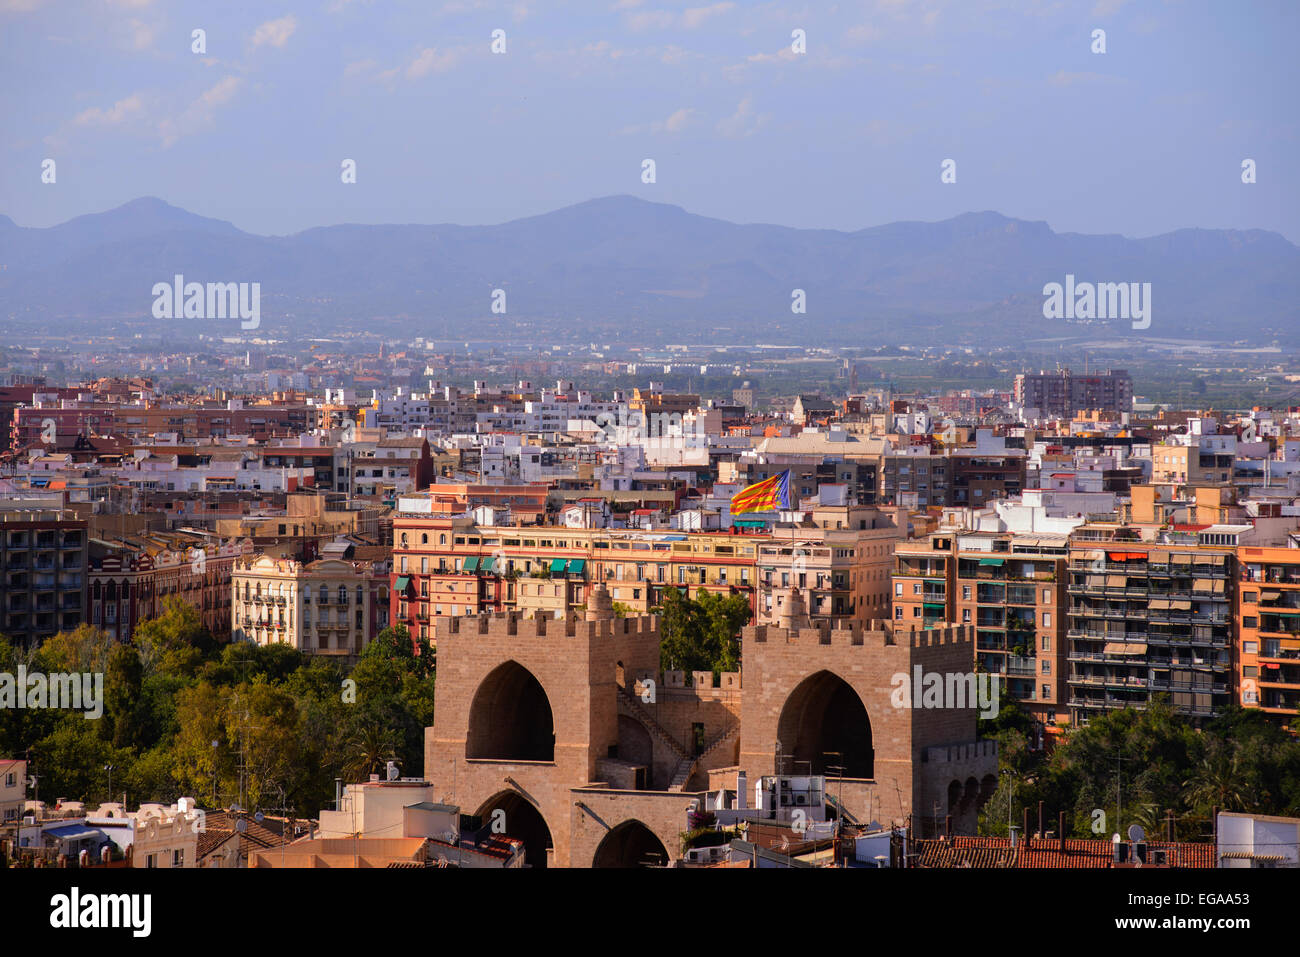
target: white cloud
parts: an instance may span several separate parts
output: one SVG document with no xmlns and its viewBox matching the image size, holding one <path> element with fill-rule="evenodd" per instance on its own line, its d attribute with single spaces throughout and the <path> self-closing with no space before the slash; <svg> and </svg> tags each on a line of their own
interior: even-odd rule
<svg viewBox="0 0 1300 957">
<path fill-rule="evenodd" d="M 770 114 L 757 114 L 754 110 L 751 96 L 746 96 L 739 104 L 734 114 L 718 122 L 716 129 L 720 135 L 733 138 L 752 135 L 765 126 L 770 119 Z"/>
<path fill-rule="evenodd" d="M 134 18 L 127 22 L 130 31 L 132 48 L 137 51 L 147 50 L 153 46 L 156 33 L 156 28 Z"/>
<path fill-rule="evenodd" d="M 178 117 L 163 120 L 159 125 L 159 133 L 165 147 L 169 147 L 182 137 L 192 134 L 212 124 L 217 108 L 230 102 L 238 90 L 242 82 L 241 78 L 231 75 L 227 75 L 193 101 Z"/>
<path fill-rule="evenodd" d="M 628 29 L 637 32 L 656 29 L 667 29 L 675 27 L 692 30 L 697 29 L 702 26 L 710 19 L 726 13 L 735 8 L 735 3 L 725 0 L 708 6 L 688 8 L 679 15 L 671 11 L 658 9 L 638 11 L 627 15 L 626 20 Z M 633 6 L 620 4 L 618 6 L 627 8 Z"/>
<path fill-rule="evenodd" d="M 118 126 L 143 112 L 143 103 L 139 94 L 132 94 L 131 96 L 118 100 L 107 110 L 95 107 L 86 110 L 74 117 L 72 125 L 82 127 L 107 126 Z"/>
<path fill-rule="evenodd" d="M 408 66 L 405 71 L 408 79 L 416 79 L 432 73 L 444 73 L 452 69 L 456 64 L 461 56 L 454 50 L 440 52 L 435 48 L 423 48 L 416 57 Z"/>
<path fill-rule="evenodd" d="M 651 123 L 626 127 L 620 132 L 624 134 L 640 134 L 679 133 L 685 130 L 698 111 L 691 108 L 682 108 L 675 111 L 664 120 L 657 120 Z"/>
<path fill-rule="evenodd" d="M 706 7 L 688 8 L 683 15 L 683 25 L 688 29 L 695 29 L 704 24 L 708 19 L 728 12 L 736 6 L 731 2 L 718 2 Z"/>
<path fill-rule="evenodd" d="M 252 45 L 256 47 L 268 44 L 278 48 L 283 48 L 296 29 L 298 20 L 291 14 L 281 18 L 264 22 L 256 28 L 251 39 Z"/>
</svg>

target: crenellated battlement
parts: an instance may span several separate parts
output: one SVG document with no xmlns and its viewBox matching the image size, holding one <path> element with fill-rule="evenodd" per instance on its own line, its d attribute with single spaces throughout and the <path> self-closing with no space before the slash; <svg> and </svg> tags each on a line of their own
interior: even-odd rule
<svg viewBox="0 0 1300 957">
<path fill-rule="evenodd" d="M 809 626 L 790 628 L 771 625 L 750 625 L 741 630 L 743 643 L 880 648 L 921 649 L 948 646 L 974 646 L 975 630 L 971 625 L 947 625 L 941 628 L 923 629 L 903 629 L 886 620 L 874 619 L 865 625 L 856 621 L 819 622 Z"/>
</svg>

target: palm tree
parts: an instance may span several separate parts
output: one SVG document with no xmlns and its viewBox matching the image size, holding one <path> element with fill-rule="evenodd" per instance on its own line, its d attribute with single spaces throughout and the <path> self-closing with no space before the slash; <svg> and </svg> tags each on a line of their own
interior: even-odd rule
<svg viewBox="0 0 1300 957">
<path fill-rule="evenodd" d="M 1200 810 L 1217 807 L 1221 810 L 1237 810 L 1245 808 L 1247 802 L 1245 796 L 1238 786 L 1241 776 L 1238 755 L 1228 755 L 1224 750 L 1217 750 L 1201 760 L 1191 778 L 1184 783 L 1189 801 Z"/>
<path fill-rule="evenodd" d="M 378 773 L 388 762 L 397 760 L 394 731 L 375 723 L 370 723 L 360 727 L 351 735 L 346 746 L 348 756 L 345 761 L 343 769 L 344 776 L 350 780 L 358 782 L 366 780 L 370 774 Z"/>
</svg>

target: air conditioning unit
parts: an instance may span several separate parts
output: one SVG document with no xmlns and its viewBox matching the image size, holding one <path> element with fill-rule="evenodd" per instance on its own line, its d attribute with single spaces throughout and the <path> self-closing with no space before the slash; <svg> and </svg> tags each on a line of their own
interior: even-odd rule
<svg viewBox="0 0 1300 957">
<path fill-rule="evenodd" d="M 795 804 L 799 806 L 804 806 L 808 804 L 808 794 L 800 793 L 795 796 Z"/>
</svg>

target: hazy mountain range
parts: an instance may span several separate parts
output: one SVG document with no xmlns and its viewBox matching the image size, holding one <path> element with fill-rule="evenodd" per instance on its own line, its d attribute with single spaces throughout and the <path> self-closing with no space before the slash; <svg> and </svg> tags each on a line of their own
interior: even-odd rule
<svg viewBox="0 0 1300 957">
<path fill-rule="evenodd" d="M 704 342 L 926 342 L 938 336 L 964 343 L 1097 334 L 1270 342 L 1300 340 L 1300 249 L 1272 231 L 1186 229 L 1144 239 L 1053 232 L 1047 225 L 980 211 L 933 223 L 901 222 L 849 232 L 727 222 L 628 196 L 613 196 L 498 225 L 335 225 L 281 237 L 257 236 L 148 197 L 48 228 L 25 228 L 0 215 L 0 323 L 11 333 L 32 327 L 159 328 L 151 314 L 153 285 L 181 274 L 190 282 L 260 282 L 262 334 L 305 337 L 353 328 L 404 336 L 535 335 L 541 341 Z M 1141 333 L 1125 321 L 1087 325 L 1043 319 L 1044 284 L 1064 281 L 1068 272 L 1080 282 L 1140 282 L 1152 286 L 1152 324 Z M 239 335 L 238 320 L 162 320 L 225 335 Z M 791 313 L 793 289 L 806 291 L 807 314 Z M 491 313 L 493 289 L 506 292 L 506 316 Z"/>
</svg>

